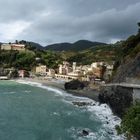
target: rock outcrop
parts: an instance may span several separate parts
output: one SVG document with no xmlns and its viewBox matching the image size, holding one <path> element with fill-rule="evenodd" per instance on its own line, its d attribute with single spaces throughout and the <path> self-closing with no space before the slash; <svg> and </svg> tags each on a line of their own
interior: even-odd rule
<svg viewBox="0 0 140 140">
<path fill-rule="evenodd" d="M 100 93 L 99 95 L 99 99 L 100 103 L 107 103 L 111 108 L 114 114 L 115 114 L 120 117 L 122 117 L 125 112 L 133 103 L 133 88 L 124 87 L 118 86 L 114 85 L 116 86 L 105 86 L 101 87 Z"/>
<path fill-rule="evenodd" d="M 127 61 L 123 62 L 122 63 L 118 68 L 116 73 L 114 77 L 113 78 L 113 82 L 126 82 L 126 79 L 129 78 L 137 78 L 139 77 L 140 79 L 140 52 L 136 57 L 132 59 L 128 59 Z"/>
<path fill-rule="evenodd" d="M 72 80 L 74 81 L 66 82 L 64 86 L 66 90 L 73 90 L 82 89 L 87 86 L 86 85 L 85 83 L 78 80 Z"/>
</svg>

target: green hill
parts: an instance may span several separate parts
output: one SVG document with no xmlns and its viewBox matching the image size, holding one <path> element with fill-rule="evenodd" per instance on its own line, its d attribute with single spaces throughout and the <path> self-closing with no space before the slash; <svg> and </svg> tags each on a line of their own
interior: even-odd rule
<svg viewBox="0 0 140 140">
<path fill-rule="evenodd" d="M 57 51 L 68 51 L 72 44 L 70 43 L 57 43 L 55 44 L 49 45 L 45 47 L 46 50 Z"/>
<path fill-rule="evenodd" d="M 115 61 L 115 60 L 117 57 L 117 53 L 119 49 L 118 45 L 116 44 L 111 44 L 109 45 L 104 45 L 96 46 L 86 49 L 82 51 L 76 52 L 78 51 L 66 51 L 58 52 L 63 59 L 70 62 L 76 62 L 80 65 L 81 64 L 91 64 L 92 62 L 99 61 L 106 61 L 110 62 L 111 61 Z"/>
<path fill-rule="evenodd" d="M 99 45 L 105 45 L 105 43 L 98 42 L 94 42 L 86 40 L 80 40 L 74 43 L 60 43 L 49 45 L 45 47 L 46 50 L 59 51 L 81 51 L 89 48 L 92 47 Z"/>
<path fill-rule="evenodd" d="M 22 40 L 18 42 L 21 44 L 24 44 L 27 49 L 31 50 L 35 50 L 35 49 L 39 50 L 43 50 L 45 48 L 43 46 L 38 43 L 33 42 L 29 41 Z"/>
<path fill-rule="evenodd" d="M 115 82 L 124 82 L 127 80 L 125 79 L 131 78 L 131 79 L 133 78 L 140 79 L 140 32 L 138 32 L 138 34 L 130 36 L 126 41 L 124 41 L 121 47 L 120 51 L 118 55 L 118 57 L 115 63 L 114 75 L 113 80 Z"/>
</svg>

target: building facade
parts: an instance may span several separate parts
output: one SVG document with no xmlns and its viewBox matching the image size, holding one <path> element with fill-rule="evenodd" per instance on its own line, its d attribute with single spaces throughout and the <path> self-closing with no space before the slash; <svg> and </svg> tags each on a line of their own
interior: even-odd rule
<svg viewBox="0 0 140 140">
<path fill-rule="evenodd" d="M 36 74 L 45 75 L 46 75 L 46 71 L 47 69 L 46 65 L 39 65 L 41 66 L 37 66 L 35 72 Z"/>
<path fill-rule="evenodd" d="M 6 51 L 11 50 L 24 51 L 25 51 L 25 45 L 23 44 L 2 44 L 1 46 L 1 50 L 8 50 Z"/>
</svg>

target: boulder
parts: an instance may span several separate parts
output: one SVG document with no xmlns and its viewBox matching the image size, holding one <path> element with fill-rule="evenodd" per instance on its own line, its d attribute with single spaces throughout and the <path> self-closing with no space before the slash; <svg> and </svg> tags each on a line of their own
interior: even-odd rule
<svg viewBox="0 0 140 140">
<path fill-rule="evenodd" d="M 86 130 L 82 130 L 82 135 L 85 136 L 89 135 L 89 132 Z"/>
<path fill-rule="evenodd" d="M 72 80 L 74 81 L 66 82 L 64 86 L 66 90 L 74 90 L 83 89 L 86 85 L 82 82 L 78 80 Z"/>
<path fill-rule="evenodd" d="M 100 103 L 104 103 L 108 104 L 111 108 L 112 110 L 117 116 L 122 117 L 126 111 L 133 103 L 133 88 L 129 87 L 115 86 L 103 86 L 102 88 L 101 86 L 99 97 L 98 96 Z"/>
<path fill-rule="evenodd" d="M 71 102 L 74 104 L 72 105 L 76 105 L 80 107 L 81 106 L 85 106 L 92 105 L 92 103 L 88 102 Z"/>
</svg>

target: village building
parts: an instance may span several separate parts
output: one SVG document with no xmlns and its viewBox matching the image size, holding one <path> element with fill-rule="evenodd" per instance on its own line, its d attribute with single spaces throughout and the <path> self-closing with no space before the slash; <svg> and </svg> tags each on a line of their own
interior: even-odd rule
<svg viewBox="0 0 140 140">
<path fill-rule="evenodd" d="M 53 69 L 49 69 L 48 73 L 47 71 L 47 76 L 54 78 L 55 76 L 55 70 Z"/>
<path fill-rule="evenodd" d="M 90 65 L 83 65 L 77 66 L 76 62 L 73 62 L 72 66 L 67 62 L 63 62 L 63 64 L 60 64 L 59 67 L 58 74 L 55 74 L 55 77 L 59 79 L 61 78 L 62 79 L 77 79 L 85 81 L 95 81 L 96 79 L 101 80 L 103 79 L 106 68 L 106 66 L 104 62 L 94 62 Z M 109 68 L 109 66 L 107 67 L 108 69 L 108 73 L 112 74 L 111 73 L 111 71 L 112 67 Z"/>
<path fill-rule="evenodd" d="M 55 75 L 56 78 L 68 80 L 73 79 L 81 79 L 82 75 L 83 77 L 83 73 L 80 66 L 80 70 L 79 67 L 76 66 L 76 62 L 73 62 L 73 64 L 71 67 L 69 63 L 64 61 L 63 64 L 59 65 L 59 72 L 60 73 L 56 74 Z"/>
<path fill-rule="evenodd" d="M 25 45 L 23 44 L 5 44 L 7 43 L 1 45 L 1 50 L 8 50 L 6 51 L 11 50 L 24 51 L 25 51 Z"/>
<path fill-rule="evenodd" d="M 46 75 L 46 71 L 47 69 L 46 65 L 40 65 L 36 67 L 35 72 L 36 74 L 45 75 Z"/>
<path fill-rule="evenodd" d="M 112 63 L 111 65 L 107 64 L 106 65 L 106 69 L 104 74 L 104 78 L 106 81 L 110 80 L 111 77 L 113 72 L 114 65 Z"/>
<path fill-rule="evenodd" d="M 11 44 L 2 44 L 1 46 L 1 50 L 11 50 Z"/>
<path fill-rule="evenodd" d="M 19 77 L 24 78 L 25 76 L 25 70 L 20 70 L 18 71 Z"/>
<path fill-rule="evenodd" d="M 25 45 L 23 44 L 11 44 L 11 49 L 14 50 L 21 51 L 25 51 Z"/>
<path fill-rule="evenodd" d="M 71 68 L 69 63 L 66 61 L 64 61 L 62 65 L 61 63 L 59 66 L 59 72 L 58 73 L 62 75 L 66 75 L 70 72 L 72 72 L 72 68 Z"/>
</svg>

